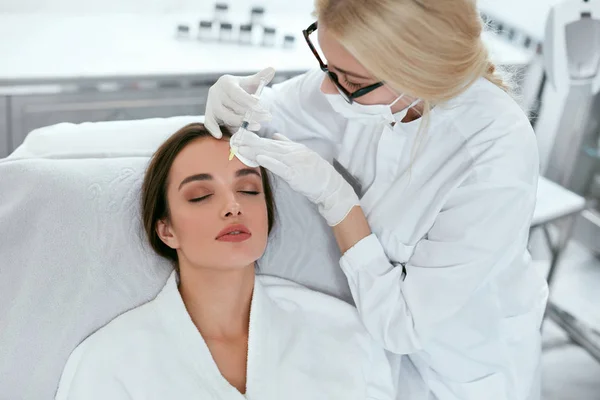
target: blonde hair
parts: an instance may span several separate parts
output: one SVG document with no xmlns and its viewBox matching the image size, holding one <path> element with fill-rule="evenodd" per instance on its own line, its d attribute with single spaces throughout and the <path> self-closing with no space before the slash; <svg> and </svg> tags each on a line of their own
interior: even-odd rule
<svg viewBox="0 0 600 400">
<path fill-rule="evenodd" d="M 496 69 L 481 38 L 484 25 L 477 9 L 476 0 L 315 0 L 315 14 L 321 23 L 371 73 L 397 91 L 422 100 L 424 104 L 424 119 L 428 121 L 428 115 L 432 105 L 444 103 L 462 93 L 481 76 L 508 92 L 510 88 Z"/>
</svg>

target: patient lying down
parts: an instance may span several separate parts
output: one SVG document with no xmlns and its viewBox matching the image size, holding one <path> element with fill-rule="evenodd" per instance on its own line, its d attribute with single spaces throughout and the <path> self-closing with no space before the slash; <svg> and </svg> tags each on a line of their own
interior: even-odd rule
<svg viewBox="0 0 600 400">
<path fill-rule="evenodd" d="M 228 162 L 229 146 L 227 140 L 213 139 L 201 124 L 191 124 L 181 129 L 166 141 L 154 155 L 145 176 L 142 197 L 142 217 L 150 244 L 158 254 L 173 261 L 175 269 L 165 286 L 155 299 L 118 317 L 89 337 L 73 351 L 63 372 L 56 399 L 179 399 L 303 399 L 395 399 L 390 366 L 382 349 L 376 346 L 362 326 L 355 309 L 343 302 L 282 279 L 255 275 L 255 262 L 263 254 L 274 219 L 274 205 L 268 177 L 263 169 L 247 167 L 235 158 Z"/>
</svg>

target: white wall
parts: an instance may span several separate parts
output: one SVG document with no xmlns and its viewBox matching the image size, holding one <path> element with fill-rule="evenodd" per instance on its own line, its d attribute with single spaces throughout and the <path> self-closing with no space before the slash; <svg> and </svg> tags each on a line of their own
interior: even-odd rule
<svg viewBox="0 0 600 400">
<path fill-rule="evenodd" d="M 0 0 L 0 13 L 71 13 L 75 14 L 126 13 L 159 14 L 170 13 L 177 14 L 190 12 L 199 13 L 199 17 L 205 17 L 211 14 L 216 1 L 212 0 Z M 231 12 L 242 13 L 249 12 L 251 6 L 256 5 L 264 6 L 267 14 L 282 13 L 289 14 L 299 12 L 305 14 L 312 12 L 314 0 L 223 0 L 230 5 Z"/>
</svg>

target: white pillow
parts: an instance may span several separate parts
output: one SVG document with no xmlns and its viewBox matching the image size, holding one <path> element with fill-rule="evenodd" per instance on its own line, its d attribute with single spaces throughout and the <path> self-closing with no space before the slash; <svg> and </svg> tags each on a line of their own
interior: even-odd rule
<svg viewBox="0 0 600 400">
<path fill-rule="evenodd" d="M 85 124 L 79 125 L 63 124 L 35 131 L 11 157 L 0 161 L 0 224 L 4 232 L 0 245 L 0 375 L 0 399 L 44 400 L 53 398 L 61 372 L 70 353 L 83 339 L 118 315 L 153 298 L 165 283 L 171 269 L 168 263 L 154 254 L 146 242 L 140 222 L 139 207 L 140 186 L 149 157 L 139 155 L 151 154 L 168 136 L 196 118 L 169 118 L 171 119 Z M 274 181 L 277 221 L 265 255 L 259 262 L 260 272 L 290 279 L 323 292 L 351 301 L 346 279 L 338 266 L 339 254 L 333 235 L 311 204 L 280 181 Z"/>
<path fill-rule="evenodd" d="M 178 129 L 190 123 L 197 122 L 204 122 L 204 116 L 182 116 L 180 117 L 151 119 L 132 121 L 116 121 L 93 123 L 89 122 L 80 124 L 62 123 L 34 130 L 28 134 L 24 141 L 8 158 L 29 158 L 33 157 L 56 158 L 99 158 L 133 156 L 151 156 L 155 150 L 167 137 Z"/>
</svg>

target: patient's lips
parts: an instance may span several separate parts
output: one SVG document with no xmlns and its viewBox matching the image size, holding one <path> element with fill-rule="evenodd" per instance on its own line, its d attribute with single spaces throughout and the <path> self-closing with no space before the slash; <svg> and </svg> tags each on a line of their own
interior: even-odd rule
<svg viewBox="0 0 600 400">
<path fill-rule="evenodd" d="M 251 234 L 248 228 L 241 224 L 236 224 L 228 226 L 224 229 L 217 235 L 216 240 L 228 242 L 241 242 L 246 240 L 250 238 Z"/>
</svg>

